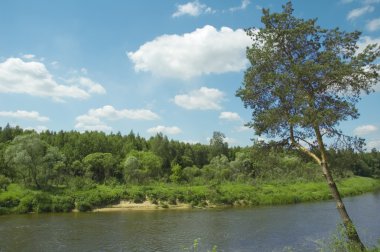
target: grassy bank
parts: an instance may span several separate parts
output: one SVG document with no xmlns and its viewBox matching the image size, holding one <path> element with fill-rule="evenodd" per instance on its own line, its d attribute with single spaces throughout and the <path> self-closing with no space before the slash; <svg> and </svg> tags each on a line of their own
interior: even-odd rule
<svg viewBox="0 0 380 252">
<path fill-rule="evenodd" d="M 82 211 L 88 211 L 117 203 L 121 200 L 126 200 L 137 203 L 141 203 L 147 200 L 163 208 L 180 203 L 188 203 L 193 206 L 204 207 L 219 205 L 244 206 L 274 205 L 326 200 L 331 198 L 327 186 L 324 182 L 300 182 L 296 183 L 276 182 L 255 185 L 231 183 L 197 186 L 170 184 L 156 184 L 145 186 L 129 185 L 116 185 L 112 186 L 96 185 L 85 189 L 71 190 L 63 188 L 47 192 L 37 191 L 26 189 L 16 184 L 11 184 L 6 191 L 0 192 L 0 214 L 39 212 L 69 212 L 75 209 Z M 361 177 L 352 177 L 338 181 L 338 188 L 343 196 L 350 196 L 378 190 L 380 186 L 380 180 Z"/>
</svg>

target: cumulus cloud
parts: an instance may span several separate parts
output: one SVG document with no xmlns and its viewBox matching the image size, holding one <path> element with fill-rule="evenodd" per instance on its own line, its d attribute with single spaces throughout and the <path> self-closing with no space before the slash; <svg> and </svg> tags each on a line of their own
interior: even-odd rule
<svg viewBox="0 0 380 252">
<path fill-rule="evenodd" d="M 238 113 L 232 112 L 221 112 L 219 116 L 219 120 L 220 119 L 231 121 L 241 121 L 241 118 Z"/>
<path fill-rule="evenodd" d="M 234 138 L 226 137 L 224 138 L 224 142 L 226 142 L 230 145 L 237 145 L 238 141 Z"/>
<path fill-rule="evenodd" d="M 349 12 L 346 19 L 351 21 L 356 19 L 368 13 L 373 12 L 375 8 L 372 6 L 368 5 L 366 6 L 362 6 L 364 7 L 354 9 Z"/>
<path fill-rule="evenodd" d="M 112 105 L 107 105 L 100 108 L 94 109 L 90 109 L 87 114 L 81 115 L 76 117 L 76 121 L 75 128 L 84 130 L 88 130 L 109 131 L 113 128 L 109 126 L 101 119 L 110 121 L 123 119 L 140 120 L 154 120 L 159 119 L 159 116 L 150 110 L 144 109 L 129 109 L 117 110 Z"/>
<path fill-rule="evenodd" d="M 26 127 L 25 130 L 33 130 L 39 133 L 44 132 L 42 131 L 46 131 L 49 129 L 45 126 L 39 125 L 40 126 L 30 127 Z"/>
<path fill-rule="evenodd" d="M 380 3 L 380 0 L 364 0 L 363 3 L 366 4 L 376 4 Z"/>
<path fill-rule="evenodd" d="M 362 52 L 369 44 L 376 44 L 380 45 L 380 37 L 376 38 L 373 38 L 369 36 L 362 36 L 358 42 L 358 52 Z"/>
<path fill-rule="evenodd" d="M 244 125 L 237 127 L 235 129 L 236 132 L 243 132 L 247 131 L 252 130 L 252 129 Z"/>
<path fill-rule="evenodd" d="M 224 93 L 217 89 L 204 87 L 199 88 L 201 89 L 191 91 L 187 94 L 177 95 L 174 98 L 174 102 L 179 106 L 189 110 L 199 109 L 200 110 L 218 110 L 222 108 L 220 104 L 224 97 Z"/>
<path fill-rule="evenodd" d="M 378 19 L 374 19 L 368 22 L 366 26 L 369 31 L 375 31 L 380 29 L 380 18 L 376 18 Z"/>
<path fill-rule="evenodd" d="M 353 2 L 355 0 L 341 0 L 340 3 L 344 4 L 348 4 Z"/>
<path fill-rule="evenodd" d="M 106 92 L 105 88 L 100 84 L 95 82 L 90 79 L 86 77 L 77 77 L 72 79 L 71 79 L 67 82 L 74 84 L 76 84 L 86 89 L 88 93 L 103 94 L 107 93 Z"/>
<path fill-rule="evenodd" d="M 244 0 L 242 1 L 240 6 L 230 8 L 229 10 L 232 12 L 233 12 L 246 9 L 250 3 L 250 0 Z"/>
<path fill-rule="evenodd" d="M 176 126 L 168 127 L 160 125 L 153 127 L 148 129 L 147 132 L 151 134 L 164 133 L 162 134 L 173 135 L 178 134 L 182 132 L 182 130 Z"/>
<path fill-rule="evenodd" d="M 89 89 L 88 91 L 75 85 L 64 85 L 57 83 L 52 74 L 47 69 L 43 63 L 35 61 L 26 62 L 19 58 L 9 58 L 0 64 L 0 93 L 12 93 L 25 94 L 42 97 L 49 97 L 57 101 L 64 101 L 64 98 L 86 99 L 90 97 Z"/>
<path fill-rule="evenodd" d="M 49 121 L 49 118 L 44 116 L 42 116 L 36 111 L 30 111 L 19 110 L 15 111 L 0 111 L 0 117 L 4 117 L 21 119 L 30 120 L 36 120 L 42 122 Z"/>
<path fill-rule="evenodd" d="M 380 140 L 371 140 L 373 141 L 369 141 L 367 144 L 367 147 L 369 150 L 375 148 L 378 150 L 380 150 Z"/>
<path fill-rule="evenodd" d="M 218 74 L 228 72 L 237 72 L 246 68 L 248 62 L 245 55 L 245 50 L 247 46 L 251 45 L 251 40 L 242 29 L 233 30 L 227 27 L 222 27 L 219 31 L 209 24 L 190 33 L 186 33 L 182 35 L 162 35 L 140 46 L 138 50 L 134 52 L 127 52 L 129 58 L 134 64 L 134 68 L 136 72 L 150 72 L 155 75 L 159 76 L 183 79 L 188 79 L 206 74 Z"/>
<path fill-rule="evenodd" d="M 25 59 L 30 59 L 28 60 L 35 58 L 35 55 L 31 54 L 24 54 L 22 57 Z"/>
<path fill-rule="evenodd" d="M 363 125 L 361 126 L 360 126 L 354 129 L 354 134 L 361 136 L 373 133 L 379 130 L 378 129 L 376 126 L 372 125 Z"/>
<path fill-rule="evenodd" d="M 192 1 L 194 2 L 189 2 L 185 4 L 181 5 L 177 5 L 177 11 L 174 13 L 172 15 L 173 18 L 182 16 L 186 15 L 193 16 L 198 16 L 202 14 L 216 12 L 206 5 L 201 3 L 198 1 Z"/>
</svg>

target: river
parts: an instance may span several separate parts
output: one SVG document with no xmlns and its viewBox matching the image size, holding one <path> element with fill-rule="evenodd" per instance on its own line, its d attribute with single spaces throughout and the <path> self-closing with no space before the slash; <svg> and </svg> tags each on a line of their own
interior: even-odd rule
<svg viewBox="0 0 380 252">
<path fill-rule="evenodd" d="M 184 248 L 191 248 L 194 240 L 200 238 L 199 251 L 206 251 L 211 249 L 213 245 L 217 245 L 219 251 L 249 252 L 256 251 L 282 251 L 286 247 L 292 247 L 294 251 L 314 251 L 318 245 L 316 241 L 327 237 L 336 231 L 339 218 L 333 201 L 269 207 L 209 209 L 132 211 L 87 213 L 46 214 L 9 215 L 0 216 L 0 251 L 145 251 L 189 251 Z M 365 244 L 371 246 L 376 245 L 380 235 L 380 193 L 363 195 L 344 199 L 348 210 Z"/>
</svg>

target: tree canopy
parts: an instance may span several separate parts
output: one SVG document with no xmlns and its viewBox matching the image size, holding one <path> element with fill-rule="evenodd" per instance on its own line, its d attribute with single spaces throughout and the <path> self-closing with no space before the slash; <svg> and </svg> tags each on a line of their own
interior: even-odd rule
<svg viewBox="0 0 380 252">
<path fill-rule="evenodd" d="M 306 20 L 293 16 L 292 3 L 288 2 L 281 13 L 270 13 L 269 9 L 264 9 L 262 18 L 263 28 L 258 29 L 252 28 L 247 30 L 247 34 L 252 38 L 252 46 L 247 49 L 247 57 L 250 62 L 250 66 L 245 73 L 243 87 L 238 90 L 237 95 L 243 100 L 245 107 L 252 108 L 252 122 L 248 125 L 254 128 L 257 134 L 265 134 L 271 137 L 279 137 L 284 142 L 307 154 L 321 166 L 323 174 L 333 196 L 337 203 L 337 207 L 346 229 L 348 238 L 363 251 L 364 247 L 345 208 L 329 167 L 325 142 L 325 138 L 334 138 L 346 140 L 360 147 L 361 142 L 349 137 L 345 137 L 338 127 L 341 121 L 358 118 L 359 114 L 355 105 L 364 93 L 369 93 L 380 79 L 379 75 L 380 67 L 376 61 L 380 55 L 380 47 L 376 44 L 368 46 L 359 52 L 357 44 L 361 33 L 357 31 L 351 32 L 342 31 L 338 28 L 332 29 L 324 29 L 317 25 L 317 19 Z"/>
<path fill-rule="evenodd" d="M 243 87 L 238 90 L 237 94 L 243 101 L 245 106 L 252 108 L 252 122 L 248 125 L 254 128 L 257 134 L 265 134 L 271 137 L 278 136 L 295 144 L 302 140 L 306 144 L 312 144 L 307 139 L 317 139 L 317 131 L 328 137 L 338 136 L 342 134 L 337 127 L 340 121 L 357 118 L 359 114 L 355 104 L 360 98 L 363 92 L 368 93 L 372 91 L 373 85 L 379 81 L 379 73 L 380 68 L 376 61 L 380 54 L 379 45 L 369 45 L 362 51 L 358 51 L 357 43 L 360 37 L 360 32 L 346 32 L 339 29 L 324 29 L 318 26 L 315 19 L 305 20 L 292 16 L 293 10 L 291 2 L 283 6 L 283 12 L 271 14 L 267 8 L 263 10 L 262 22 L 265 26 L 260 29 L 251 28 L 246 31 L 252 39 L 252 45 L 247 51 L 247 57 L 250 62 L 250 66 L 245 73 Z"/>
</svg>

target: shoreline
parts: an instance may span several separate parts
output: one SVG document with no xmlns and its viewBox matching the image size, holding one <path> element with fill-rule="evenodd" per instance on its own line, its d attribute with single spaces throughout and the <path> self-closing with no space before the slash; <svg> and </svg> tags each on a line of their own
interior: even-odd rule
<svg viewBox="0 0 380 252">
<path fill-rule="evenodd" d="M 165 210 L 169 209 L 172 210 L 177 209 L 175 210 L 186 209 L 190 209 L 195 208 L 189 204 L 183 203 L 179 203 L 175 205 L 167 204 L 154 204 L 149 201 L 145 201 L 141 203 L 136 203 L 126 200 L 121 200 L 120 203 L 104 207 L 94 209 L 92 212 L 107 212 L 128 211 L 134 211 L 155 210 Z"/>
<path fill-rule="evenodd" d="M 17 184 L 11 184 L 8 191 L 0 192 L 0 215 L 16 213 L 21 214 L 25 213 L 62 212 L 103 212 L 155 210 L 206 209 L 218 208 L 251 207 L 282 205 L 323 201 L 331 199 L 331 195 L 325 183 L 321 182 L 299 182 L 290 184 L 277 183 L 273 182 L 259 185 L 226 183 L 215 186 L 200 185 L 196 186 L 164 184 L 145 186 L 132 185 L 128 187 L 122 186 L 111 187 L 104 185 L 98 185 L 94 188 L 86 190 L 71 192 L 67 194 L 57 195 L 47 192 L 26 189 Z M 360 177 L 352 177 L 338 181 L 338 187 L 343 197 L 359 195 L 369 192 L 377 192 L 380 188 L 380 179 Z"/>
</svg>

